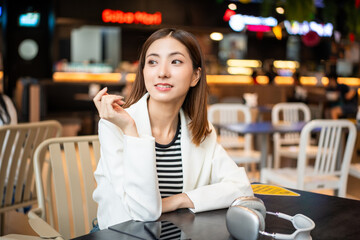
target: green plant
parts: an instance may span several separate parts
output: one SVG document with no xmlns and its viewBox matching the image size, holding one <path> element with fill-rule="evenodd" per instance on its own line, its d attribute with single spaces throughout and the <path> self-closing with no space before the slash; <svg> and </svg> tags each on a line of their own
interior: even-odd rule
<svg viewBox="0 0 360 240">
<path fill-rule="evenodd" d="M 356 1 L 348 1 L 345 3 L 347 3 L 344 7 L 344 8 L 346 15 L 346 20 L 345 22 L 346 26 L 346 30 L 349 32 L 347 33 L 352 33 L 358 38 L 360 38 L 360 8 L 356 8 L 354 5 L 354 2 Z"/>
<path fill-rule="evenodd" d="M 286 19 L 291 20 L 295 20 L 300 22 L 313 20 L 315 15 L 316 9 L 313 0 L 300 0 L 302 1 L 296 0 L 286 0 L 284 6 Z"/>
<path fill-rule="evenodd" d="M 333 24 L 336 29 L 337 26 L 336 17 L 338 13 L 338 9 L 337 0 L 324 0 L 324 7 L 322 11 L 322 16 L 324 23 L 325 23 L 329 22 Z"/>
<path fill-rule="evenodd" d="M 270 16 L 274 14 L 274 9 L 279 6 L 283 7 L 285 11 L 285 16 L 287 20 L 295 20 L 300 22 L 305 21 L 310 21 L 314 19 L 316 8 L 315 8 L 313 0 L 263 0 L 261 7 L 261 15 L 265 17 L 266 17 Z"/>
</svg>

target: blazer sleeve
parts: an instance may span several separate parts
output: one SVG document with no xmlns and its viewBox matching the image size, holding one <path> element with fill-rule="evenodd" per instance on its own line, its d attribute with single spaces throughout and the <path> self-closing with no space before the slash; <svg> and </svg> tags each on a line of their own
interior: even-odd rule
<svg viewBox="0 0 360 240">
<path fill-rule="evenodd" d="M 161 214 L 161 199 L 158 185 L 155 161 L 155 139 L 151 136 L 141 136 L 138 138 L 124 135 L 118 127 L 108 121 L 101 119 L 99 123 L 99 138 L 101 146 L 101 170 L 95 172 L 95 176 L 101 174 L 97 179 L 99 187 L 102 184 L 101 179 L 106 179 L 106 184 L 110 183 L 111 189 L 121 199 L 122 203 L 127 210 L 132 219 L 137 220 L 156 220 Z M 100 193 L 96 195 L 101 204 L 101 198 L 107 196 Z"/>
<path fill-rule="evenodd" d="M 222 146 L 216 142 L 212 146 L 212 156 L 206 156 L 211 159 L 211 173 L 208 185 L 201 186 L 185 193 L 187 194 L 194 204 L 194 208 L 189 210 L 193 212 L 199 212 L 224 208 L 228 208 L 236 198 L 243 196 L 253 196 L 253 192 L 249 180 L 243 167 L 238 167 L 234 161 L 230 158 Z M 207 162 L 210 159 L 206 159 Z"/>
</svg>

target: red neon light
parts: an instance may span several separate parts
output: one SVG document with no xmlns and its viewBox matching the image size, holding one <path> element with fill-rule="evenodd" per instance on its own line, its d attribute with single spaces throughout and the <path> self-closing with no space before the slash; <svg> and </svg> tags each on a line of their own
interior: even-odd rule
<svg viewBox="0 0 360 240">
<path fill-rule="evenodd" d="M 262 25 L 247 25 L 247 30 L 255 32 L 267 32 L 271 31 L 271 27 L 270 26 Z"/>
<path fill-rule="evenodd" d="M 157 25 L 161 24 L 162 20 L 162 16 L 160 12 L 157 12 L 153 14 L 138 11 L 134 13 L 132 12 L 125 12 L 118 10 L 105 9 L 102 13 L 102 18 L 103 22 L 108 22 L 117 23 L 124 24 L 122 23 L 129 24 L 136 24 L 153 25 Z"/>
<path fill-rule="evenodd" d="M 225 21 L 229 21 L 231 17 L 232 16 L 236 14 L 236 12 L 232 10 L 228 9 L 227 9 L 224 14 L 223 19 Z"/>
</svg>

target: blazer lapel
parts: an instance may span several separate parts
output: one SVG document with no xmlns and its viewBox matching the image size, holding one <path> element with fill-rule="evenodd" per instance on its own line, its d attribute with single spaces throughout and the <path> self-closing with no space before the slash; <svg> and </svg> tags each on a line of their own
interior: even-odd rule
<svg viewBox="0 0 360 240">
<path fill-rule="evenodd" d="M 147 135 L 152 136 L 152 134 L 150 122 L 147 105 L 147 100 L 149 95 L 147 92 L 139 101 L 131 106 L 128 110 L 129 114 L 132 116 L 135 121 L 139 135 Z"/>
<path fill-rule="evenodd" d="M 182 154 L 183 176 L 183 191 L 188 191 L 193 189 L 197 184 L 199 179 L 200 173 L 202 170 L 205 156 L 205 152 L 201 145 L 197 147 L 192 143 L 191 139 L 191 135 L 187 126 L 189 121 L 186 117 L 182 109 L 180 110 L 181 122 L 181 150 Z"/>
</svg>

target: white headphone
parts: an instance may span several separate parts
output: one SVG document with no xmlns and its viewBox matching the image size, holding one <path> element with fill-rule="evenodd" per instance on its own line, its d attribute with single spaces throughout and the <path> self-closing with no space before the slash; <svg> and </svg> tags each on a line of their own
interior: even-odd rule
<svg viewBox="0 0 360 240">
<path fill-rule="evenodd" d="M 263 235 L 271 237 L 274 239 L 284 239 L 307 240 L 311 240 L 312 238 L 310 234 L 311 230 L 315 228 L 315 223 L 308 217 L 302 214 L 297 214 L 294 216 L 290 216 L 286 214 L 280 213 L 267 212 L 264 204 L 262 200 L 255 197 L 250 196 L 248 197 L 241 197 L 234 200 L 227 212 L 226 221 L 227 228 L 232 236 L 239 240 L 256 240 L 259 233 Z M 265 232 L 265 220 L 266 214 L 270 214 L 286 220 L 291 221 L 296 231 L 291 234 L 271 233 Z"/>
</svg>

